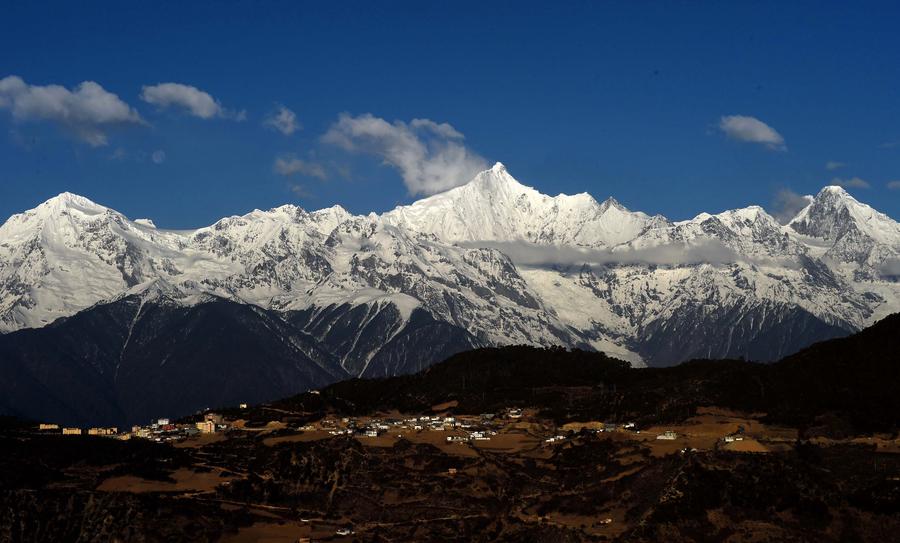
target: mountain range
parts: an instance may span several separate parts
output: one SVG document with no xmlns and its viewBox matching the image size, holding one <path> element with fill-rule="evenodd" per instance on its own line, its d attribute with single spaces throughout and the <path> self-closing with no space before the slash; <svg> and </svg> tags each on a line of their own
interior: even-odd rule
<svg viewBox="0 0 900 543">
<path fill-rule="evenodd" d="M 817 341 L 855 332 L 900 309 L 900 224 L 835 186 L 824 187 L 798 214 L 783 225 L 757 205 L 678 221 L 629 210 L 612 198 L 599 202 L 588 194 L 548 196 L 517 182 L 500 162 L 466 184 L 382 214 L 354 215 L 338 206 L 311 212 L 289 205 L 227 218 L 194 230 L 165 230 L 146 219 L 133 219 L 78 195 L 63 193 L 26 212 L 12 216 L 0 228 L 0 370 L 4 377 L 0 412 L 83 421 L 132 421 L 158 415 L 185 413 L 205 406 L 271 399 L 351 377 L 381 377 L 414 372 L 462 351 L 478 347 L 519 344 L 598 350 L 636 365 L 663 366 L 694 358 L 779 359 Z"/>
</svg>

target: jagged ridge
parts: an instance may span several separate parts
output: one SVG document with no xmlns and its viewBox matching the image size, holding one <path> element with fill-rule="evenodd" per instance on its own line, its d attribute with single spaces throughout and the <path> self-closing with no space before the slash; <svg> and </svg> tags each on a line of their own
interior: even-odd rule
<svg viewBox="0 0 900 543">
<path fill-rule="evenodd" d="M 898 309 L 897 261 L 900 250 L 900 228 L 895 221 L 859 202 L 839 187 L 826 187 L 788 225 L 781 225 L 758 205 L 678 222 L 629 210 L 611 198 L 600 203 L 588 194 L 547 196 L 517 182 L 500 163 L 462 186 L 380 215 L 354 216 L 338 206 L 311 213 L 292 205 L 225 218 L 210 226 L 190 231 L 161 230 L 147 220 L 135 221 L 82 197 L 65 193 L 8 220 L 0 229 L 0 331 L 40 327 L 99 303 L 165 285 L 170 298 L 190 307 L 212 296 L 275 311 L 326 337 L 334 323 L 351 341 L 335 351 L 342 369 L 353 375 L 365 374 L 381 345 L 410 336 L 413 316 L 466 331 L 478 346 L 517 343 L 594 348 L 637 363 L 666 364 L 697 356 L 773 359 L 818 340 L 856 330 Z M 400 359 L 390 362 L 396 372 L 419 366 Z"/>
</svg>

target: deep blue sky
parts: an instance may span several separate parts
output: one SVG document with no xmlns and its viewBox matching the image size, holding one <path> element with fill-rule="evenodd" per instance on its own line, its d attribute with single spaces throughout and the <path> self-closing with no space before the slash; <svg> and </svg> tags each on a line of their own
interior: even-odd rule
<svg viewBox="0 0 900 543">
<path fill-rule="evenodd" d="M 90 146 L 59 121 L 13 118 L 11 107 L 0 107 L 0 220 L 68 189 L 136 217 L 150 217 L 163 227 L 201 226 L 226 215 L 292 202 L 313 209 L 339 203 L 354 212 L 381 211 L 412 200 L 398 170 L 372 155 L 349 152 L 320 140 L 342 112 L 408 122 L 417 117 L 450 124 L 465 136 L 465 146 L 490 162 L 503 161 L 518 180 L 551 194 L 588 191 L 600 200 L 612 194 L 630 208 L 679 218 L 757 203 L 768 207 L 779 189 L 813 193 L 835 177 L 864 179 L 872 187 L 848 189 L 861 199 L 896 218 L 900 217 L 900 192 L 885 185 L 900 178 L 900 142 L 900 106 L 900 10 L 897 3 L 762 2 L 575 2 L 561 3 L 445 2 L 263 3 L 147 2 L 123 8 L 120 2 L 4 2 L 0 19 L 0 78 L 16 74 L 28 85 L 73 87 L 92 80 L 136 110 L 146 124 L 104 128 L 107 146 Z M 172 109 L 161 110 L 139 98 L 143 85 L 178 82 L 205 90 L 231 112 L 246 111 L 247 120 L 197 118 Z M 784 137 L 786 150 L 727 137 L 718 127 L 723 115 L 754 116 Z M 289 154 L 324 167 L 327 179 L 275 173 L 274 159 Z M 303 128 L 288 137 L 261 124 L 279 102 L 294 111 Z M 149 156 L 160 149 L 166 158 L 158 165 Z M 846 164 L 830 172 L 824 165 L 830 161 Z"/>
</svg>

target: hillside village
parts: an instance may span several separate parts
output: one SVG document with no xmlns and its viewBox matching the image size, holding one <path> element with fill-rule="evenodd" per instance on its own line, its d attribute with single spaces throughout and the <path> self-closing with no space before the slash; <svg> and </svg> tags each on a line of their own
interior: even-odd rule
<svg viewBox="0 0 900 543">
<path fill-rule="evenodd" d="M 281 420 L 274 419 L 262 424 L 249 424 L 244 418 L 228 418 L 220 413 L 208 411 L 180 421 L 160 418 L 145 425 L 135 425 L 129 430 L 123 431 L 115 427 L 64 427 L 54 423 L 41 423 L 35 428 L 39 434 L 73 436 L 83 435 L 122 440 L 139 439 L 184 446 L 208 442 L 211 435 L 222 440 L 235 433 L 249 432 L 267 436 L 267 444 L 297 441 L 313 441 L 343 436 L 358 439 L 363 445 L 388 446 L 401 439 L 444 447 L 464 444 L 497 451 L 515 451 L 557 445 L 583 432 L 642 442 L 662 453 L 679 451 L 683 453 L 722 448 L 750 452 L 767 452 L 773 449 L 782 449 L 796 439 L 796 431 L 785 428 L 771 428 L 757 423 L 754 433 L 744 428 L 754 428 L 754 421 L 718 409 L 700 410 L 697 417 L 677 426 L 654 426 L 642 429 L 633 422 L 571 422 L 558 426 L 538 416 L 535 410 L 510 407 L 499 413 L 484 413 L 477 415 L 453 414 L 451 405 L 439 405 L 437 414 L 409 415 L 394 413 L 389 415 L 353 416 L 328 415 L 318 420 L 292 427 Z M 247 409 L 247 404 L 241 404 L 237 412 Z"/>
</svg>

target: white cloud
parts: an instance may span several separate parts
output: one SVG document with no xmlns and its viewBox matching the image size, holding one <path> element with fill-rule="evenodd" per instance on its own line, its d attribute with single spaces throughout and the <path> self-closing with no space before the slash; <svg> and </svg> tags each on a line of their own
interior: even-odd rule
<svg viewBox="0 0 900 543">
<path fill-rule="evenodd" d="M 303 199 L 310 199 L 315 197 L 304 185 L 296 184 L 289 184 L 288 189 L 297 197 Z"/>
<path fill-rule="evenodd" d="M 752 116 L 734 115 L 720 117 L 719 128 L 730 138 L 740 141 L 761 144 L 773 150 L 786 150 L 783 137 L 774 129 L 765 123 Z"/>
<path fill-rule="evenodd" d="M 140 99 L 163 110 L 173 106 L 186 110 L 190 115 L 204 119 L 209 119 L 219 117 L 242 121 L 246 119 L 246 111 L 237 112 L 224 109 L 219 102 L 208 93 L 190 85 L 169 82 L 148 86 L 143 86 Z"/>
<path fill-rule="evenodd" d="M 153 163 L 158 164 L 163 163 L 166 159 L 166 153 L 162 150 L 155 150 L 151 155 L 151 159 Z"/>
<path fill-rule="evenodd" d="M 900 180 L 892 180 L 894 181 L 889 181 L 886 185 L 887 188 L 891 190 L 900 190 Z"/>
<path fill-rule="evenodd" d="M 92 81 L 84 81 L 71 90 L 59 85 L 30 85 L 18 76 L 8 76 L 0 80 L 0 109 L 10 109 L 14 120 L 20 122 L 45 120 L 57 123 L 73 133 L 80 139 L 93 147 L 107 145 L 106 129 L 115 125 L 142 124 L 143 121 L 138 113 L 116 95 L 107 91 L 100 85 Z"/>
<path fill-rule="evenodd" d="M 276 159 L 273 167 L 274 171 L 280 175 L 287 176 L 298 174 L 309 177 L 315 177 L 321 179 L 326 179 L 327 175 L 323 166 L 317 163 L 303 160 L 291 155 L 287 155 Z"/>
<path fill-rule="evenodd" d="M 462 143 L 464 136 L 448 123 L 437 123 L 428 119 L 414 119 L 407 124 L 401 121 L 391 123 L 367 113 L 355 117 L 342 113 L 322 138 L 324 142 L 335 145 L 349 151 L 365 153 L 380 157 L 385 163 L 399 170 L 409 193 L 413 195 L 421 194 L 428 195 L 444 191 L 467 182 L 480 171 L 487 169 L 487 163 L 482 157 L 468 149 Z"/>
<path fill-rule="evenodd" d="M 453 126 L 448 123 L 437 123 L 428 119 L 413 119 L 410 123 L 410 127 L 418 129 L 427 129 L 441 136 L 451 139 L 464 139 L 463 134 L 457 131 Z"/>
<path fill-rule="evenodd" d="M 789 189 L 781 189 L 776 194 L 773 203 L 774 212 L 773 216 L 782 224 L 786 224 L 798 214 L 799 212 L 813 201 L 813 196 L 809 195 L 801 195 Z"/>
<path fill-rule="evenodd" d="M 279 131 L 286 136 L 290 135 L 302 128 L 294 112 L 283 105 L 279 104 L 275 112 L 264 120 L 264 125 Z"/>
<path fill-rule="evenodd" d="M 847 165 L 845 163 L 834 161 L 830 161 L 826 162 L 825 167 L 827 170 L 832 171 L 842 168 Z"/>
<path fill-rule="evenodd" d="M 854 177 L 848 179 L 838 178 L 837 177 L 832 179 L 831 184 L 847 188 L 870 188 L 870 183 L 858 177 L 854 176 Z"/>
</svg>

